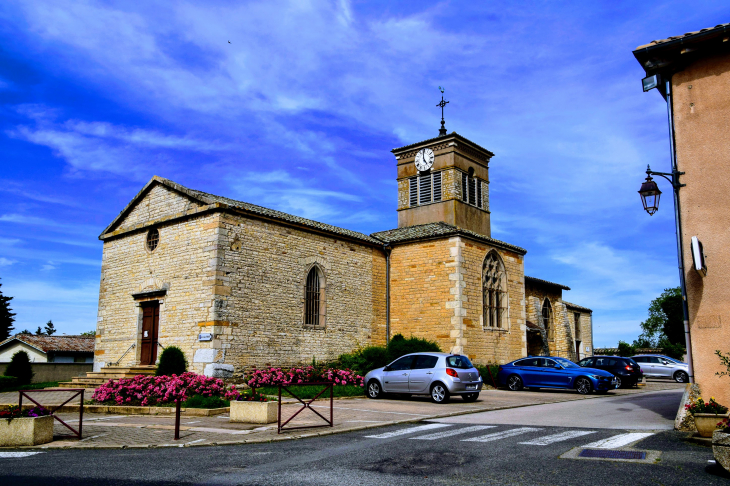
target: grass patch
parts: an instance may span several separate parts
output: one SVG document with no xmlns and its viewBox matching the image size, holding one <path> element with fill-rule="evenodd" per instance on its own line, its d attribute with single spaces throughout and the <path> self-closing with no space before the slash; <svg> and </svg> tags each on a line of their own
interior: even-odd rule
<svg viewBox="0 0 730 486">
<path fill-rule="evenodd" d="M 338 385 L 333 387 L 333 397 L 341 397 L 364 396 L 366 388 L 355 385 Z M 306 399 L 311 399 L 318 393 L 323 390 L 324 386 L 303 386 L 293 385 L 287 387 L 294 393 L 301 398 Z M 278 396 L 278 387 L 272 386 L 256 388 L 256 392 L 267 395 Z M 286 392 L 286 390 L 282 389 L 282 397 L 291 397 L 292 395 Z M 328 391 L 319 396 L 321 398 L 329 398 L 329 393 Z"/>
<path fill-rule="evenodd" d="M 42 382 L 40 383 L 35 383 L 26 385 L 18 386 L 13 386 L 6 388 L 1 388 L 0 392 L 10 392 L 22 390 L 33 390 L 54 387 L 58 387 L 60 382 Z"/>
<path fill-rule="evenodd" d="M 216 396 L 206 397 L 199 395 L 194 395 L 184 402 L 182 403 L 182 407 L 187 408 L 196 408 L 209 409 L 222 408 L 230 406 L 229 401 Z"/>
</svg>

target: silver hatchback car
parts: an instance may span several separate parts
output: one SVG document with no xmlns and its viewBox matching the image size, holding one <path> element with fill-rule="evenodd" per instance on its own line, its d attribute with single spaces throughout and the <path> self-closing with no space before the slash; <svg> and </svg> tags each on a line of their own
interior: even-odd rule
<svg viewBox="0 0 730 486">
<path fill-rule="evenodd" d="M 483 384 L 482 379 L 479 373 L 466 356 L 447 353 L 426 352 L 409 354 L 401 357 L 384 367 L 373 370 L 366 374 L 365 379 L 367 397 L 374 399 L 379 398 L 388 393 L 415 395 L 429 395 L 434 403 L 446 403 L 452 395 L 460 395 L 464 401 L 471 402 L 477 400 Z"/>
<path fill-rule="evenodd" d="M 688 364 L 681 362 L 669 357 L 661 355 L 638 355 L 631 358 L 640 366 L 643 373 L 646 377 L 661 378 L 668 378 L 680 383 L 686 383 L 689 381 Z"/>
</svg>

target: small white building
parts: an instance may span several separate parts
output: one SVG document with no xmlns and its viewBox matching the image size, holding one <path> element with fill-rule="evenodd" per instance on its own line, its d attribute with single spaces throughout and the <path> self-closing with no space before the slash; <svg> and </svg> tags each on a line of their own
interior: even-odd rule
<svg viewBox="0 0 730 486">
<path fill-rule="evenodd" d="M 0 343 L 0 363 L 10 362 L 13 354 L 21 350 L 27 353 L 31 362 L 54 363 L 93 363 L 94 355 L 94 337 L 71 335 L 52 336 L 42 335 L 18 334 Z"/>
</svg>

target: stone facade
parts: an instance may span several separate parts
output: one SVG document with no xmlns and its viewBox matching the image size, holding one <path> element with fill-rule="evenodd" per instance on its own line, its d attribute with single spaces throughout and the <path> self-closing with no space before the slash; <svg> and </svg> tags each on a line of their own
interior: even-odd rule
<svg viewBox="0 0 730 486">
<path fill-rule="evenodd" d="M 442 170 L 443 193 L 452 205 L 432 204 L 418 215 L 427 223 L 402 225 L 397 229 L 366 235 L 238 201 L 192 190 L 155 176 L 99 237 L 104 243 L 95 354 L 95 369 L 111 364 L 130 366 L 154 360 L 149 347 L 176 345 L 184 351 L 193 371 L 210 375 L 236 373 L 251 367 L 285 366 L 330 360 L 360 347 L 386 344 L 389 335 L 417 336 L 438 342 L 444 351 L 466 354 L 476 363 L 505 363 L 526 355 L 537 335 L 540 340 L 539 349 L 562 356 L 576 355 L 574 314 L 561 299 L 563 286 L 524 277 L 524 249 L 490 238 L 487 164 L 492 153 L 455 134 L 394 151 L 398 160 L 399 207 L 408 202 L 408 177 L 413 175 L 412 160 L 419 146 L 432 146 L 436 154 L 434 170 Z M 461 177 L 468 172 L 482 184 L 482 208 L 461 202 Z M 554 309 L 550 339 L 543 340 L 534 327 L 546 296 Z M 316 270 L 317 319 L 305 318 L 307 298 L 307 275 Z M 486 268 L 499 269 L 498 294 L 491 285 L 484 291 Z M 589 319 L 579 318 L 582 334 L 590 335 L 590 309 L 579 308 Z M 484 295 L 498 295 L 499 304 L 485 304 Z M 433 208 L 448 208 L 448 218 Z"/>
</svg>

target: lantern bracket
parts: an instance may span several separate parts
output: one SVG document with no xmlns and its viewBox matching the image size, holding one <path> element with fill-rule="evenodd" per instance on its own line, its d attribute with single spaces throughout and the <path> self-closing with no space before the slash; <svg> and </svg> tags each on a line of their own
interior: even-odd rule
<svg viewBox="0 0 730 486">
<path fill-rule="evenodd" d="M 679 182 L 679 176 L 684 175 L 685 172 L 678 171 L 674 171 L 670 173 L 663 172 L 659 172 L 651 171 L 650 167 L 648 164 L 646 172 L 648 176 L 655 175 L 660 176 L 666 179 L 673 186 L 674 190 L 687 185 Z"/>
</svg>

